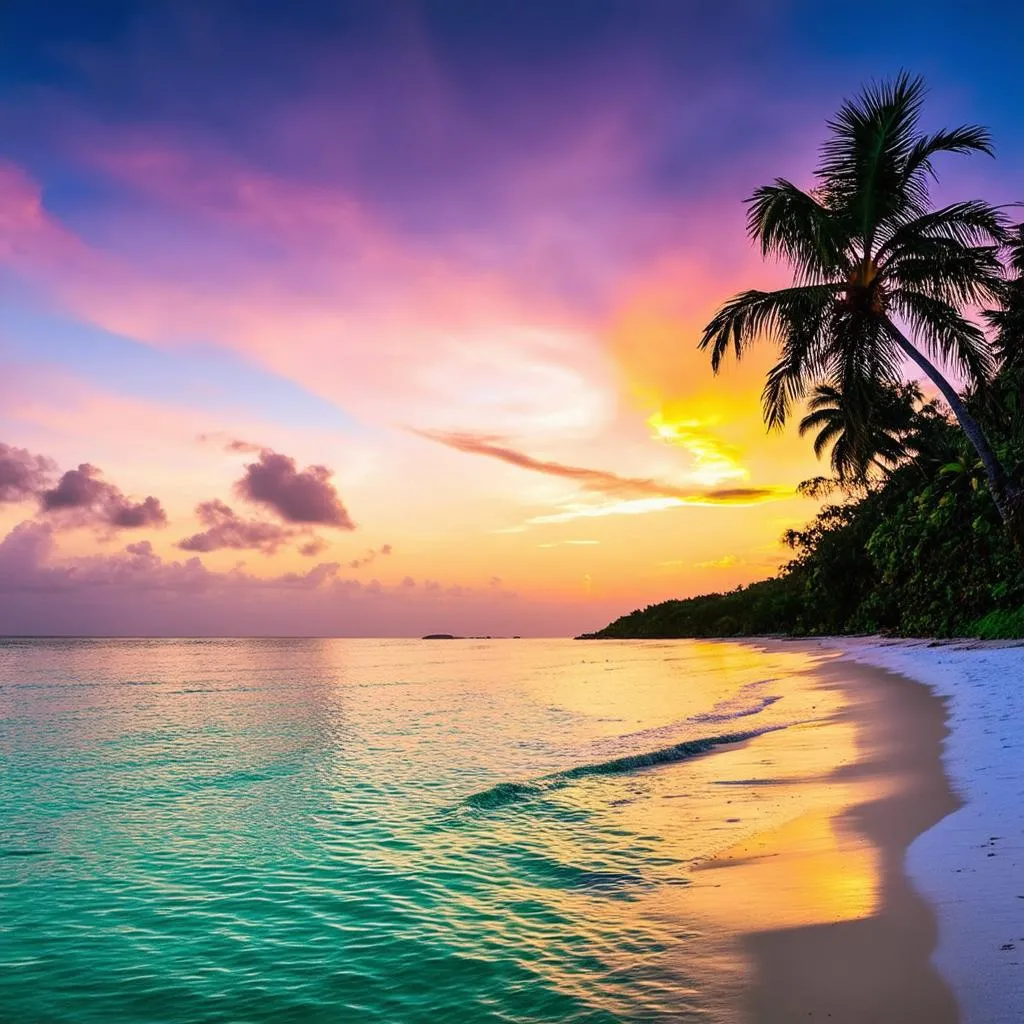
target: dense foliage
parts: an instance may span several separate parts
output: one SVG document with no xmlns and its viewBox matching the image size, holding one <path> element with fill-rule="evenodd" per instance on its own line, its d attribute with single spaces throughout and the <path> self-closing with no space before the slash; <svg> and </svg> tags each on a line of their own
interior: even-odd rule
<svg viewBox="0 0 1024 1024">
<path fill-rule="evenodd" d="M 1010 227 L 1002 210 L 978 199 L 933 208 L 929 188 L 938 154 L 992 152 L 987 130 L 972 125 L 925 135 L 917 127 L 924 91 L 922 80 L 903 75 L 893 83 L 869 87 L 831 122 L 814 188 L 805 192 L 783 178 L 756 190 L 749 200 L 748 230 L 765 255 L 784 259 L 794 272 L 792 286 L 771 292 L 748 290 L 727 301 L 706 327 L 700 346 L 709 350 L 716 371 L 730 349 L 739 359 L 751 344 L 774 339 L 780 354 L 763 390 L 766 421 L 781 427 L 794 405 L 806 403 L 800 433 L 813 435 L 816 455 L 828 454 L 832 475 L 801 485 L 812 496 L 829 499 L 809 525 L 784 537 L 795 555 L 778 576 L 733 591 L 656 604 L 618 619 L 594 637 L 663 637 L 884 632 L 919 635 L 1024 636 L 1024 226 Z M 924 402 L 917 384 L 904 377 L 908 360 L 936 388 L 943 404 Z M 955 368 L 965 387 L 960 391 L 936 363 Z M 971 317 L 981 307 L 987 331 Z"/>
<path fill-rule="evenodd" d="M 908 635 L 1009 637 L 1024 635 L 1024 560 L 1002 525 L 975 453 L 954 422 L 933 403 L 914 402 L 911 428 L 903 435 L 904 457 L 891 471 L 882 469 L 859 483 L 841 483 L 836 479 L 810 481 L 805 489 L 818 496 L 830 490 L 828 502 L 804 529 L 791 531 L 784 537 L 795 555 L 778 576 L 728 592 L 660 603 L 626 615 L 594 635 L 598 637 L 692 637 L 779 634 L 801 635 L 886 632 Z M 1019 479 L 1024 471 L 1024 422 L 1016 415 L 1024 385 L 1024 370 L 1009 365 L 984 393 L 971 394 L 968 402 L 995 440 L 1000 456 Z"/>
</svg>

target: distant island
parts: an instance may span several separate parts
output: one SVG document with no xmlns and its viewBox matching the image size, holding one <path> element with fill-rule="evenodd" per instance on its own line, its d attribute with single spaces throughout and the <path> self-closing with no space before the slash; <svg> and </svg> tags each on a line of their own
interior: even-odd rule
<svg viewBox="0 0 1024 1024">
<path fill-rule="evenodd" d="M 423 635 L 420 640 L 460 640 L 464 639 L 481 640 L 508 639 L 508 637 L 497 637 L 489 635 L 483 636 L 459 636 L 451 634 L 441 633 Z M 515 635 L 510 639 L 521 639 L 521 636 Z"/>
</svg>

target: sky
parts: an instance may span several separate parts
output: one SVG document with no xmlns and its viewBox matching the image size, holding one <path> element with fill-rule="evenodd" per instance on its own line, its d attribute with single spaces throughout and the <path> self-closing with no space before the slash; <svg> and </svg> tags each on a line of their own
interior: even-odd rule
<svg viewBox="0 0 1024 1024">
<path fill-rule="evenodd" d="M 992 127 L 998 156 L 942 164 L 941 196 L 1024 199 L 1024 84 L 1016 61 L 1024 14 L 1006 3 L 900 3 L 869 19 L 842 4 L 663 0 L 236 1 L 5 0 L 0 6 L 0 634 L 293 635 L 570 635 L 657 600 L 728 588 L 771 574 L 788 556 L 778 538 L 816 510 L 794 487 L 822 470 L 795 429 L 767 434 L 758 401 L 770 346 L 714 377 L 696 342 L 717 305 L 740 289 L 784 284 L 786 268 L 764 263 L 744 234 L 744 197 L 779 174 L 808 186 L 829 115 L 865 82 L 907 69 L 927 78 L 926 127 L 978 122 Z"/>
</svg>

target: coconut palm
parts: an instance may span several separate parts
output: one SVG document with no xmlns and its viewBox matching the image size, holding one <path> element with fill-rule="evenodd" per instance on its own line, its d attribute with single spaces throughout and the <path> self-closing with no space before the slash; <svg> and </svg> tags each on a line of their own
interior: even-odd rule
<svg viewBox="0 0 1024 1024">
<path fill-rule="evenodd" d="M 1008 262 L 1012 276 L 1005 282 L 998 309 L 987 311 L 985 317 L 993 331 L 994 351 L 1002 366 L 1018 368 L 1024 363 L 1024 225 L 1017 225 L 1010 234 L 1007 248 L 1009 257 Z"/>
<path fill-rule="evenodd" d="M 872 397 L 872 409 L 859 412 L 851 408 L 849 398 L 833 386 L 825 384 L 816 387 L 808 403 L 808 412 L 799 423 L 800 436 L 815 431 L 814 454 L 819 458 L 829 449 L 831 468 L 839 484 L 867 486 L 872 469 L 887 475 L 908 456 L 906 438 L 913 429 L 916 413 L 915 407 L 922 399 L 920 389 L 913 383 L 897 389 L 880 386 Z"/>
<path fill-rule="evenodd" d="M 879 385 L 896 388 L 902 381 L 905 359 L 912 361 L 942 394 L 984 464 L 992 496 L 1005 523 L 1017 537 L 1024 526 L 1024 495 L 1014 486 L 977 421 L 937 362 L 952 368 L 969 383 L 988 381 L 996 364 L 991 344 L 964 310 L 998 304 L 1003 282 L 999 253 L 1007 228 L 998 208 L 976 199 L 935 208 L 929 195 L 936 156 L 948 153 L 992 153 L 989 133 L 983 128 L 969 125 L 925 135 L 918 128 L 924 89 L 922 79 L 904 74 L 892 82 L 868 87 L 857 99 L 845 103 L 831 123 L 813 188 L 807 191 L 782 178 L 757 189 L 748 201 L 748 230 L 766 255 L 786 260 L 793 268 L 793 285 L 774 291 L 749 290 L 729 299 L 707 326 L 699 346 L 709 350 L 716 373 L 730 348 L 739 358 L 758 337 L 769 336 L 781 346 L 780 359 L 768 374 L 763 396 L 766 421 L 774 428 L 785 423 L 792 406 L 818 384 L 827 384 L 844 396 L 859 396 Z M 864 416 L 871 403 L 850 401 L 851 415 Z"/>
</svg>

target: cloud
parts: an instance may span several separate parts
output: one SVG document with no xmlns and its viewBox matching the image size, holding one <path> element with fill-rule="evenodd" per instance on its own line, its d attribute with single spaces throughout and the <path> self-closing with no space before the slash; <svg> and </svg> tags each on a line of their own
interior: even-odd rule
<svg viewBox="0 0 1024 1024">
<path fill-rule="evenodd" d="M 225 451 L 231 453 L 243 453 L 250 454 L 261 453 L 266 450 L 264 447 L 256 444 L 239 439 L 233 439 L 224 446 Z"/>
<path fill-rule="evenodd" d="M 359 569 L 374 562 L 380 556 L 387 556 L 391 554 L 393 545 L 385 544 L 378 549 L 370 549 L 362 556 L 351 560 L 348 564 L 349 569 Z"/>
<path fill-rule="evenodd" d="M 683 499 L 675 497 L 646 498 L 594 504 L 578 503 L 565 504 L 556 512 L 534 516 L 525 521 L 529 525 L 554 524 L 568 522 L 582 518 L 598 518 L 613 515 L 635 515 L 686 507 L 716 507 L 724 503 L 744 506 L 772 500 L 780 500 L 793 494 L 790 490 L 781 488 L 769 489 L 742 488 L 716 492 L 717 497 Z M 723 494 L 733 496 L 723 498 Z"/>
<path fill-rule="evenodd" d="M 220 500 L 214 499 L 199 504 L 196 508 L 196 515 L 206 529 L 182 540 L 177 545 L 181 550 L 205 553 L 223 549 L 251 549 L 260 551 L 265 554 L 272 554 L 293 537 L 295 531 L 275 523 L 260 520 L 244 519 L 236 514 L 232 508 Z M 303 554 L 309 553 L 302 549 Z"/>
<path fill-rule="evenodd" d="M 530 525 L 553 524 L 567 522 L 582 518 L 598 518 L 611 515 L 628 515 L 643 514 L 682 507 L 692 503 L 673 497 L 649 498 L 595 504 L 571 503 L 561 506 L 559 511 L 532 517 L 526 521 Z"/>
<path fill-rule="evenodd" d="M 729 568 L 745 564 L 734 555 L 726 555 L 718 559 L 703 561 L 694 563 L 694 568 L 709 569 L 716 569 Z"/>
<path fill-rule="evenodd" d="M 684 488 L 651 478 L 627 477 L 611 472 L 538 459 L 499 443 L 502 439 L 495 436 L 456 432 L 450 433 L 416 430 L 417 434 L 462 452 L 486 456 L 527 470 L 573 481 L 579 484 L 583 489 L 625 499 L 652 499 L 661 503 L 644 509 L 636 508 L 630 511 L 645 511 L 685 504 L 752 504 L 790 495 L 792 490 L 775 487 L 735 487 L 708 489 Z M 537 518 L 532 522 L 551 522 L 564 520 Z"/>
<path fill-rule="evenodd" d="M 310 466 L 299 472 L 295 460 L 285 455 L 264 449 L 257 461 L 246 466 L 244 476 L 236 485 L 236 492 L 247 500 L 268 507 L 288 522 L 327 525 L 352 531 L 355 526 L 330 479 L 333 472 L 323 465 Z"/>
<path fill-rule="evenodd" d="M 50 459 L 33 454 L 26 450 L 0 443 L 0 503 L 11 503 L 23 501 L 36 495 L 46 487 L 57 467 Z"/>
<path fill-rule="evenodd" d="M 100 471 L 90 464 L 81 464 L 78 469 L 65 472 L 55 488 L 43 491 L 41 497 L 43 508 L 50 512 L 57 509 L 90 507 L 101 502 L 107 494 L 109 485 L 99 479 Z"/>
<path fill-rule="evenodd" d="M 49 513 L 68 513 L 68 521 L 76 524 L 99 523 L 116 529 L 121 528 L 132 529 L 166 525 L 167 516 L 158 499 L 150 496 L 137 503 L 131 502 L 115 485 L 103 480 L 101 471 L 91 464 L 83 463 L 75 469 L 66 471 L 53 488 L 42 490 L 39 495 L 43 511 Z"/>
<path fill-rule="evenodd" d="M 514 595 L 486 587 L 404 586 L 376 581 L 366 585 L 344 576 L 338 563 L 319 563 L 307 571 L 260 577 L 237 567 L 228 571 L 211 571 L 196 555 L 183 560 L 164 560 L 147 541 L 131 544 L 116 553 L 60 558 L 56 546 L 61 533 L 49 522 L 32 520 L 21 523 L 0 541 L 0 619 L 9 633 L 32 635 L 205 636 L 417 636 L 442 630 L 468 634 L 513 631 L 508 619 L 515 609 L 515 632 L 536 633 L 548 626 L 555 606 L 511 605 Z"/>
<path fill-rule="evenodd" d="M 155 553 L 149 540 L 131 544 L 115 555 L 100 554 L 55 561 L 56 534 L 52 524 L 28 520 L 16 526 L 0 543 L 0 593 L 52 592 L 69 593 L 87 593 L 98 588 L 115 588 L 132 592 L 191 593 L 213 589 L 266 588 L 318 587 L 336 576 L 339 566 L 328 563 L 318 566 L 304 574 L 289 573 L 267 579 L 256 577 L 236 569 L 225 574 L 208 570 L 196 556 L 184 562 L 167 562 Z"/>
<path fill-rule="evenodd" d="M 147 496 L 142 502 L 134 504 L 125 502 L 112 508 L 110 512 L 110 524 L 115 527 L 132 529 L 150 526 L 166 526 L 167 516 L 158 499 L 152 496 Z"/>
<path fill-rule="evenodd" d="M 724 442 L 697 419 L 673 419 L 662 409 L 649 417 L 647 422 L 654 430 L 653 438 L 663 443 L 684 448 L 693 456 L 695 467 L 690 476 L 705 486 L 715 486 L 727 480 L 744 480 L 749 478 L 749 470 L 740 464 L 738 448 Z"/>
<path fill-rule="evenodd" d="M 218 432 L 213 433 L 201 433 L 196 436 L 196 442 L 203 445 L 212 444 L 220 444 L 225 452 L 232 453 L 257 454 L 265 451 L 267 447 L 237 438 L 229 438 L 225 441 L 225 434 Z"/>
<path fill-rule="evenodd" d="M 313 557 L 319 554 L 329 546 L 328 542 L 318 537 L 314 537 L 302 544 L 298 549 L 300 554 L 307 557 Z"/>
<path fill-rule="evenodd" d="M 123 607 L 151 610 L 159 619 L 163 601 L 180 596 L 221 595 L 229 599 L 221 608 L 236 609 L 238 600 L 260 596 L 287 595 L 299 591 L 317 595 L 316 608 L 322 622 L 330 620 L 330 604 L 324 598 L 347 598 L 357 594 L 371 594 L 381 598 L 409 598 L 422 591 L 437 595 L 507 599 L 516 596 L 504 590 L 495 592 L 493 585 L 477 587 L 455 585 L 445 588 L 430 581 L 421 589 L 410 576 L 391 586 L 374 579 L 367 584 L 341 575 L 341 566 L 334 562 L 322 562 L 305 572 L 289 572 L 267 577 L 256 576 L 237 567 L 224 573 L 207 568 L 197 556 L 183 561 L 167 561 L 155 552 L 150 541 L 133 542 L 116 553 L 57 559 L 57 531 L 52 524 L 30 519 L 14 527 L 0 542 L 0 595 L 17 599 L 32 595 L 80 595 L 89 603 L 101 593 L 118 593 L 124 601 Z M 174 622 L 164 622 L 161 633 L 174 630 Z M 280 614 L 288 611 L 288 604 L 273 605 Z M 18 607 L 10 602 L 1 609 Z"/>
</svg>

